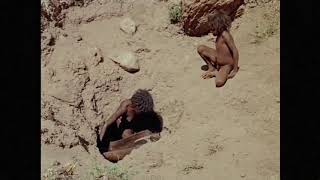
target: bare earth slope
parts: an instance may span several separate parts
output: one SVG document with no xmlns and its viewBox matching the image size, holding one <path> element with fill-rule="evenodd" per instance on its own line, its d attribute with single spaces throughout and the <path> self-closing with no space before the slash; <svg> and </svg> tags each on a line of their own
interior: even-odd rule
<svg viewBox="0 0 320 180">
<path fill-rule="evenodd" d="M 201 79 L 202 70 L 200 68 L 203 64 L 196 51 L 197 44 L 213 45 L 212 36 L 190 37 L 182 34 L 177 26 L 169 24 L 168 15 L 168 2 L 140 0 L 134 2 L 122 16 L 97 16 L 98 18 L 88 23 L 73 24 L 73 19 L 80 19 L 104 5 L 93 3 L 85 8 L 71 8 L 68 12 L 64 29 L 58 33 L 52 52 L 42 59 L 42 174 L 57 160 L 63 164 L 76 161 L 77 165 L 74 170 L 74 179 L 94 179 L 88 175 L 94 166 L 112 165 L 108 161 L 104 160 L 95 147 L 95 139 L 94 128 L 118 106 L 119 101 L 130 96 L 138 88 L 150 89 L 155 101 L 156 109 L 163 116 L 165 129 L 160 140 L 146 145 L 134 151 L 117 165 L 133 174 L 132 179 L 141 179 L 153 176 L 164 179 L 178 179 L 189 180 L 200 179 L 221 180 L 225 179 L 232 180 L 242 179 L 253 180 L 270 178 L 279 175 L 280 143 L 280 46 L 278 33 L 259 43 L 255 43 L 257 27 L 264 18 L 264 14 L 269 12 L 268 6 L 247 8 L 242 17 L 236 19 L 233 23 L 232 33 L 240 53 L 240 72 L 222 88 L 215 88 L 214 79 L 205 80 Z M 140 71 L 134 74 L 129 74 L 112 62 L 107 56 L 118 50 L 127 50 L 135 53 L 139 59 Z M 133 36 L 126 34 L 119 29 L 119 22 L 125 17 L 131 17 L 139 27 Z"/>
</svg>

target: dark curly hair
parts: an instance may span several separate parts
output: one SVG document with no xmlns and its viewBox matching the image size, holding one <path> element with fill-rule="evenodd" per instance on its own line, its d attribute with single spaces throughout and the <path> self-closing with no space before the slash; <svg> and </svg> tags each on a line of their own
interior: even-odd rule
<svg viewBox="0 0 320 180">
<path fill-rule="evenodd" d="M 208 15 L 208 22 L 210 26 L 217 34 L 221 34 L 223 31 L 228 30 L 230 29 L 232 20 L 231 21 L 231 17 L 227 15 L 224 11 L 218 10 L 217 10 L 213 13 Z"/>
<path fill-rule="evenodd" d="M 135 107 L 138 112 L 142 112 L 144 113 L 149 112 L 153 112 L 154 106 L 153 98 L 152 97 L 150 93 L 146 90 L 138 89 L 133 95 L 131 98 L 131 101 L 132 103 Z"/>
</svg>

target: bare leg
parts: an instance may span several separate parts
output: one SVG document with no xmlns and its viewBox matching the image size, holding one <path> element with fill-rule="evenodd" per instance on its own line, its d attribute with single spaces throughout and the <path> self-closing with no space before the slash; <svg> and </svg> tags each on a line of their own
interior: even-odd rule
<svg viewBox="0 0 320 180">
<path fill-rule="evenodd" d="M 124 149 L 121 149 L 107 152 L 103 153 L 103 156 L 108 160 L 114 162 L 116 162 L 123 159 L 126 155 L 130 154 L 132 150 L 137 148 L 141 146 L 142 145 L 137 145 L 137 146 Z"/>
<path fill-rule="evenodd" d="M 206 71 L 202 76 L 202 78 L 206 79 L 214 77 L 216 74 L 216 67 L 215 67 L 217 60 L 217 55 L 216 50 L 215 50 L 204 45 L 199 45 L 201 46 L 198 46 L 197 50 L 199 54 L 206 63 L 208 67 L 207 73 Z"/>
<path fill-rule="evenodd" d="M 148 136 L 152 134 L 149 130 L 145 130 L 132 135 L 123 139 L 118 140 L 116 141 L 110 142 L 109 150 L 112 151 L 114 150 L 126 148 L 132 146 L 137 140 L 142 138 L 146 136 Z"/>
<path fill-rule="evenodd" d="M 144 144 L 146 144 L 148 141 L 144 139 L 147 136 L 142 137 L 141 138 L 139 133 L 139 136 L 133 135 L 131 137 L 135 136 L 133 137 L 135 138 L 125 138 L 127 139 L 124 139 L 128 141 L 126 144 L 119 146 L 116 147 L 118 148 L 117 150 L 114 146 L 112 149 L 114 149 L 104 153 L 103 152 L 103 156 L 108 160 L 114 162 L 116 162 L 124 158 L 126 155 L 130 154 L 133 149 L 137 149 L 138 148 Z M 116 142 L 121 142 L 123 139 L 118 141 Z M 144 134 L 146 133 L 144 132 L 143 132 Z M 137 138 L 139 139 L 134 139 Z M 127 140 L 129 139 L 129 141 Z"/>
<path fill-rule="evenodd" d="M 216 74 L 216 80 L 215 78 L 216 87 L 222 87 L 226 82 L 228 78 L 228 76 L 232 69 L 232 65 L 223 65 L 225 66 L 221 66 L 219 70 Z"/>
</svg>

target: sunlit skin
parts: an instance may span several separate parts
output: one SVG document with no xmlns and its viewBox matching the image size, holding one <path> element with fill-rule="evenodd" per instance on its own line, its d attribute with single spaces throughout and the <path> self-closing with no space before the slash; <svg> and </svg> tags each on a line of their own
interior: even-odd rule
<svg viewBox="0 0 320 180">
<path fill-rule="evenodd" d="M 239 55 L 238 50 L 235 45 L 233 38 L 228 29 L 218 30 L 215 26 L 209 23 L 211 26 L 211 31 L 214 36 L 216 36 L 215 49 L 207 46 L 203 45 L 198 46 L 197 50 L 199 54 L 208 66 L 208 69 L 202 76 L 203 79 L 208 79 L 216 76 L 215 82 L 217 87 L 222 87 L 226 83 L 227 79 L 232 78 L 235 76 L 239 69 L 238 63 L 239 61 Z"/>
<path fill-rule="evenodd" d="M 132 129 L 125 129 L 122 134 L 122 139 L 115 141 L 110 142 L 107 152 L 102 153 L 105 158 L 110 161 L 116 162 L 122 159 L 134 149 L 135 149 L 146 143 L 149 137 L 152 139 L 160 139 L 160 133 L 153 133 L 149 130 L 145 130 L 140 132 L 134 133 Z M 121 121 L 121 116 L 126 115 L 128 122 L 132 121 L 136 115 L 140 113 L 137 109 L 133 104 L 130 99 L 128 99 L 121 102 L 118 108 L 110 117 L 101 129 L 99 135 L 100 141 L 102 141 L 108 127 L 115 122 L 118 128 Z"/>
</svg>

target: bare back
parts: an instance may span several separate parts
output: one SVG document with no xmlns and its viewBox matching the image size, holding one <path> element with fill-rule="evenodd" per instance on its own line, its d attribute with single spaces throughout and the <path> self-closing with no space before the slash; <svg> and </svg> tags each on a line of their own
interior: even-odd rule
<svg viewBox="0 0 320 180">
<path fill-rule="evenodd" d="M 216 47 L 217 57 L 217 64 L 221 66 L 226 65 L 233 65 L 234 63 L 232 52 L 227 43 L 221 34 L 220 36 L 218 36 L 215 43 Z M 228 33 L 226 30 L 224 33 Z"/>
</svg>

